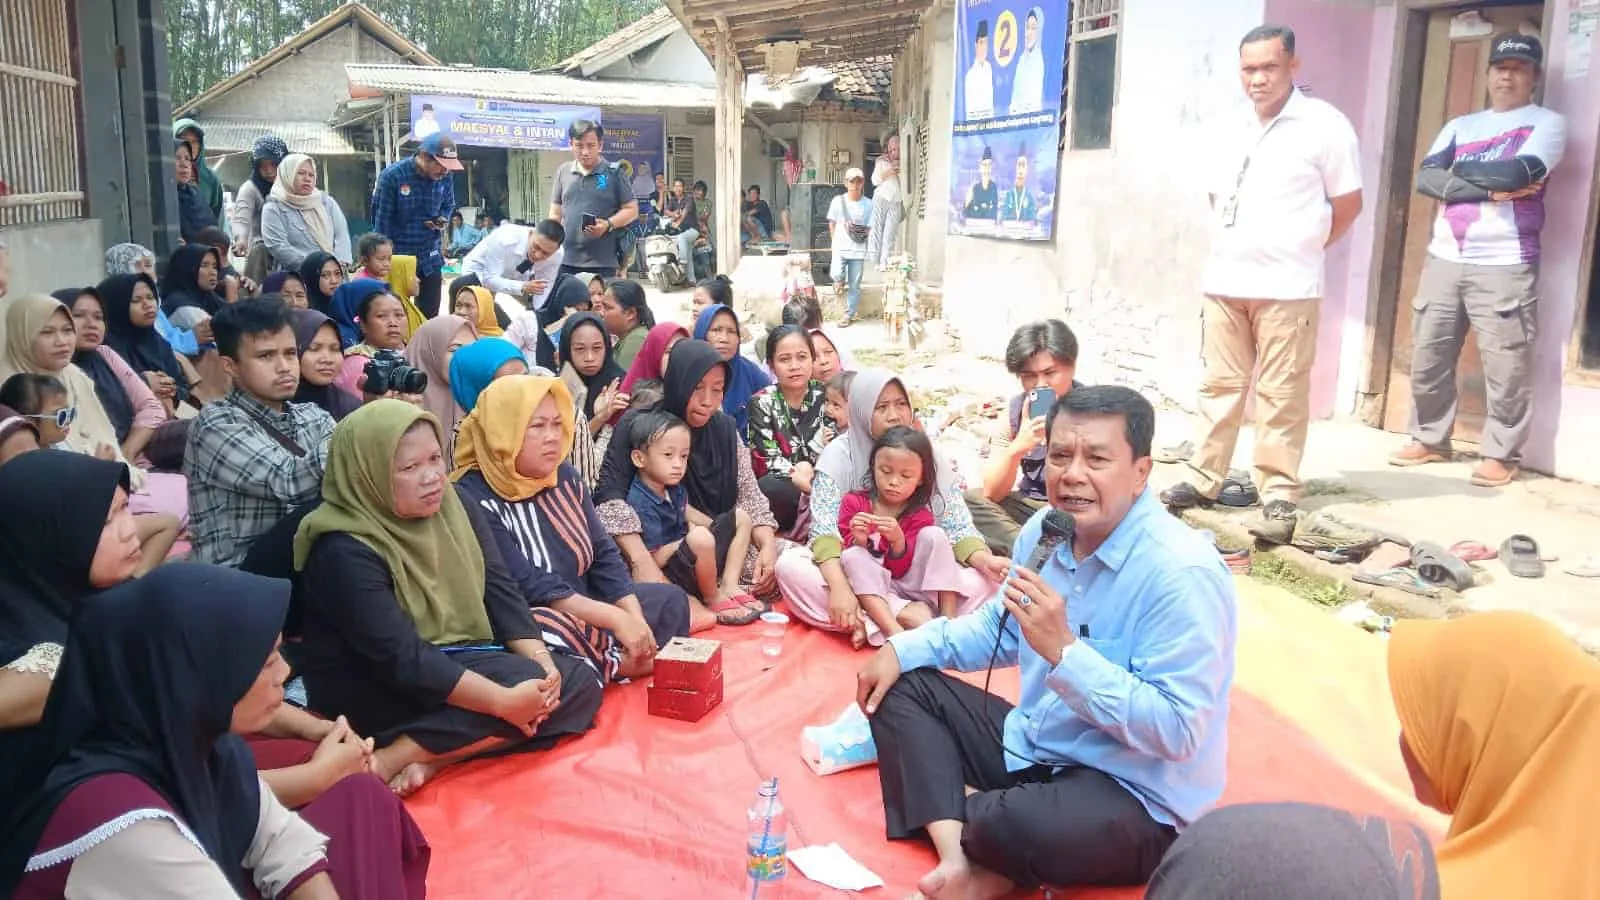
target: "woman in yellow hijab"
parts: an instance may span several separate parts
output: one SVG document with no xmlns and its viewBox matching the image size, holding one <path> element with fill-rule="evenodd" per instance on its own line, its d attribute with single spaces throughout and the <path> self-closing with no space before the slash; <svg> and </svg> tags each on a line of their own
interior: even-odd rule
<svg viewBox="0 0 1600 900">
<path fill-rule="evenodd" d="M 455 454 L 457 488 L 470 504 L 483 508 L 501 553 L 529 603 L 545 605 L 583 621 L 594 633 L 581 641 L 603 653 L 611 677 L 635 677 L 652 671 L 655 650 L 673 637 L 689 634 L 689 599 L 682 590 L 672 585 L 635 583 L 626 562 L 600 522 L 582 477 L 565 460 L 575 436 L 573 399 L 563 380 L 550 376 L 516 375 L 493 380 L 459 428 Z"/>
<path fill-rule="evenodd" d="M 428 413 L 400 400 L 382 399 L 366 404 L 339 423 L 330 442 L 320 505 L 301 522 L 293 555 L 304 595 L 302 671 L 312 709 L 329 717 L 343 715 L 376 740 L 373 769 L 401 795 L 414 791 L 445 765 L 490 751 L 542 749 L 591 728 L 599 705 L 601 681 L 583 660 L 546 641 L 488 534 L 482 511 L 463 503 L 448 481 L 440 424 Z"/>
<path fill-rule="evenodd" d="M 488 289 L 478 285 L 468 285 L 460 288 L 452 300 L 452 312 L 469 322 L 473 323 L 480 337 L 503 337 L 504 331 L 497 318 L 494 296 Z"/>
<path fill-rule="evenodd" d="M 1407 621 L 1395 625 L 1389 648 L 1389 677 L 1402 728 L 1401 747 L 1420 801 L 1452 816 L 1448 834 L 1436 853 L 1444 900 L 1574 900 L 1600 897 L 1600 693 L 1600 664 L 1545 620 L 1521 612 L 1484 612 L 1449 621 Z"/>
</svg>

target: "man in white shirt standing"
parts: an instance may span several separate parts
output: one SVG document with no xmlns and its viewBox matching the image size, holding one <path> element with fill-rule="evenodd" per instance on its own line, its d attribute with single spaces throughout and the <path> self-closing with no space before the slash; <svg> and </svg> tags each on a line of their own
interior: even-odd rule
<svg viewBox="0 0 1600 900">
<path fill-rule="evenodd" d="M 966 121 L 974 121 L 991 118 L 994 114 L 994 91 L 992 70 L 988 57 L 989 24 L 987 20 L 981 20 L 977 23 L 974 39 L 974 61 L 965 76 L 964 90 Z"/>
<path fill-rule="evenodd" d="M 1205 371 L 1198 403 L 1199 448 L 1190 463 L 1195 480 L 1172 486 L 1161 497 L 1174 509 L 1212 503 L 1251 506 L 1255 499 L 1247 485 L 1227 481 L 1248 390 L 1257 366 L 1254 464 L 1265 520 L 1257 535 L 1286 542 L 1292 534 L 1302 487 L 1298 474 L 1310 418 L 1310 379 L 1315 358 L 1326 249 L 1344 235 L 1363 206 L 1357 137 L 1348 119 L 1331 104 L 1301 94 L 1292 81 L 1298 66 L 1292 29 L 1266 24 L 1247 33 L 1240 45 L 1240 79 L 1253 108 L 1224 120 L 1211 173 L 1212 243 L 1203 278 L 1203 356 Z"/>
<path fill-rule="evenodd" d="M 1563 158 L 1567 127 L 1561 115 L 1532 103 L 1542 70 L 1543 48 L 1537 37 L 1509 32 L 1493 38 L 1489 61 L 1489 109 L 1449 121 L 1431 147 L 1417 178 L 1417 191 L 1441 202 L 1414 303 L 1411 441 L 1389 458 L 1393 465 L 1410 466 L 1449 460 L 1457 404 L 1456 369 L 1468 326 L 1476 333 L 1487 395 L 1487 417 L 1481 445 L 1482 461 L 1470 477 L 1474 485 L 1499 488 L 1515 478 L 1532 417 L 1531 354 L 1537 336 L 1537 280 L 1546 178 Z"/>
<path fill-rule="evenodd" d="M 564 258 L 563 244 L 565 231 L 561 223 L 553 219 L 547 219 L 532 227 L 510 223 L 499 226 L 485 237 L 467 254 L 462 264 L 464 272 L 477 277 L 478 283 L 496 293 L 512 295 L 539 314 L 541 325 L 547 325 L 561 317 L 559 309 L 547 322 L 544 308 Z"/>
</svg>

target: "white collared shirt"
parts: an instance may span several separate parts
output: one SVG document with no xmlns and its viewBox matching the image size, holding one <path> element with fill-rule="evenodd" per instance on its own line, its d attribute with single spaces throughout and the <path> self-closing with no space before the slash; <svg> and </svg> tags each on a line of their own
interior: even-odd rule
<svg viewBox="0 0 1600 900">
<path fill-rule="evenodd" d="M 530 271 L 523 273 L 516 269 L 527 260 L 527 249 L 533 228 L 508 222 L 494 229 L 469 252 L 462 263 L 463 272 L 477 275 L 481 284 L 493 292 L 509 294 L 527 301 L 531 309 L 540 309 L 549 297 L 565 255 L 560 247 L 543 261 L 534 264 Z M 522 294 L 523 283 L 534 280 L 546 282 L 543 293 L 533 296 Z"/>
<path fill-rule="evenodd" d="M 972 66 L 965 75 L 964 82 L 965 110 L 967 121 L 973 121 L 992 118 L 994 114 L 994 93 L 992 69 L 986 58 Z"/>
<path fill-rule="evenodd" d="M 1213 197 L 1211 244 L 1201 288 L 1206 295 L 1244 299 L 1294 300 L 1322 297 L 1325 249 L 1332 222 L 1330 199 L 1361 190 L 1358 138 L 1348 119 L 1330 103 L 1303 95 L 1297 88 L 1274 121 L 1263 125 L 1251 105 L 1226 118 L 1213 139 L 1211 165 L 1206 174 L 1207 190 Z M 1233 225 L 1224 225 L 1229 205 L 1237 198 Z"/>
</svg>

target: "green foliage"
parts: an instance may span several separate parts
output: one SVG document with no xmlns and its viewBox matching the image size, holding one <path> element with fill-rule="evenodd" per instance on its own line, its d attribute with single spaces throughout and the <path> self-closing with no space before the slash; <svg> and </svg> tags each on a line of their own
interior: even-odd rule
<svg viewBox="0 0 1600 900">
<path fill-rule="evenodd" d="M 367 0 L 367 6 L 401 33 L 446 63 L 517 69 L 536 69 L 549 66 L 634 22 L 659 6 L 659 0 L 473 0 L 464 4 L 430 0 Z M 278 46 L 342 5 L 342 0 L 169 0 L 165 3 L 170 74 L 170 92 L 174 105 L 179 105 Z"/>
</svg>

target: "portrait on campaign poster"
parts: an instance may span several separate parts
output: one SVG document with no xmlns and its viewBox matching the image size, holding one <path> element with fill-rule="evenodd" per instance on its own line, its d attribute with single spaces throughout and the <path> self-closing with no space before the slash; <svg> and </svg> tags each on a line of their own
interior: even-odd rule
<svg viewBox="0 0 1600 900">
<path fill-rule="evenodd" d="M 643 199 L 655 191 L 654 177 L 656 173 L 665 171 L 665 122 L 661 115 L 605 113 L 600 120 L 606 131 L 603 146 L 603 156 L 614 163 L 629 162 L 632 188 L 637 199 Z"/>
<path fill-rule="evenodd" d="M 433 95 L 412 95 L 412 128 L 410 138 L 419 141 L 431 134 L 442 131 L 460 145 L 529 150 L 564 150 L 570 146 L 568 127 L 578 119 L 600 120 L 600 108 L 528 103 L 469 97 Z"/>
<path fill-rule="evenodd" d="M 954 119 L 957 124 L 1002 123 L 1009 119 L 1059 111 L 1062 88 L 1064 51 L 1067 35 L 1068 2 L 1034 2 L 1030 0 L 958 0 L 956 31 L 956 81 Z"/>
<path fill-rule="evenodd" d="M 1058 154 L 1057 131 L 1052 127 L 955 136 L 952 148 L 949 234 L 1035 241 L 1049 240 L 1053 227 Z"/>
</svg>

